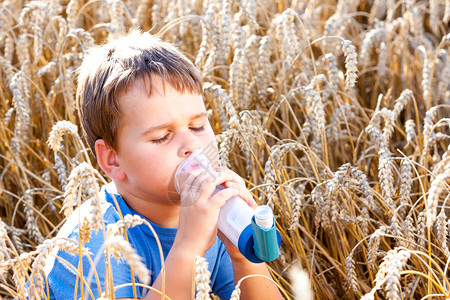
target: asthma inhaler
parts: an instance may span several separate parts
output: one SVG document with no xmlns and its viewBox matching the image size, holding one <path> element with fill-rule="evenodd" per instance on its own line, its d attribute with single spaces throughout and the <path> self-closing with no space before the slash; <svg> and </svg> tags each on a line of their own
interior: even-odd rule
<svg viewBox="0 0 450 300">
<path fill-rule="evenodd" d="M 223 207 L 220 210 L 218 220 L 218 228 L 239 250 L 247 259 L 255 263 L 267 261 L 272 261 L 278 258 L 281 241 L 281 235 L 275 227 L 274 217 L 271 208 L 265 205 L 257 207 L 254 211 L 244 200 L 236 196 L 227 200 Z M 206 171 L 212 176 L 216 176 L 217 172 L 215 171 L 208 158 L 202 150 L 196 149 L 178 168 L 175 175 L 175 187 L 179 195 L 184 187 L 183 185 L 188 177 L 193 175 L 189 173 L 198 169 L 202 169 Z M 218 185 L 213 195 L 225 187 Z"/>
</svg>

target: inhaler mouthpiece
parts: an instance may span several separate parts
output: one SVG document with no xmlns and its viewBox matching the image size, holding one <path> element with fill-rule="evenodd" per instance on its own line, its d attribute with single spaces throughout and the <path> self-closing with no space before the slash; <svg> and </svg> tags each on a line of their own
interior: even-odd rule
<svg viewBox="0 0 450 300">
<path fill-rule="evenodd" d="M 201 149 L 197 149 L 192 152 L 190 156 L 183 161 L 176 170 L 174 182 L 175 188 L 178 193 L 181 194 L 182 188 L 184 182 L 192 171 L 200 169 L 206 170 L 212 174 L 215 172 L 210 162 L 204 153 Z"/>
</svg>

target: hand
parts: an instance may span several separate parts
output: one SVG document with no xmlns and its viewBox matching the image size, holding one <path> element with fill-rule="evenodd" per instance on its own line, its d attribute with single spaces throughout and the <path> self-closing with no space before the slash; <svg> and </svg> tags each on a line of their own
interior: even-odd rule
<svg viewBox="0 0 450 300">
<path fill-rule="evenodd" d="M 174 242 L 174 246 L 181 247 L 186 251 L 190 251 L 198 255 L 203 255 L 213 244 L 217 235 L 217 225 L 220 208 L 225 204 L 226 200 L 238 195 L 239 191 L 232 187 L 227 187 L 211 197 L 217 185 L 223 184 L 228 181 L 232 181 L 234 177 L 226 172 L 219 172 L 213 176 L 208 172 L 200 170 L 196 170 L 188 177 L 183 185 L 180 197 L 181 201 L 178 231 Z"/>
<path fill-rule="evenodd" d="M 239 193 L 239 197 L 240 197 L 251 207 L 255 209 L 258 206 L 253 197 L 246 187 L 245 181 L 236 173 L 229 169 L 220 167 L 216 170 L 221 173 L 225 173 L 231 176 L 232 179 L 224 182 L 223 186 L 227 188 L 232 188 L 237 189 Z"/>
<path fill-rule="evenodd" d="M 232 188 L 238 190 L 238 196 L 244 200 L 250 207 L 255 208 L 257 205 L 253 198 L 252 194 L 248 191 L 245 185 L 245 181 L 236 173 L 228 169 L 223 168 L 219 168 L 218 171 L 230 175 L 232 179 L 225 182 L 223 185 L 226 188 Z M 228 253 L 230 257 L 233 261 L 242 261 L 247 259 L 241 254 L 239 250 L 223 233 L 219 231 L 218 234 L 219 237 L 225 246 Z"/>
</svg>

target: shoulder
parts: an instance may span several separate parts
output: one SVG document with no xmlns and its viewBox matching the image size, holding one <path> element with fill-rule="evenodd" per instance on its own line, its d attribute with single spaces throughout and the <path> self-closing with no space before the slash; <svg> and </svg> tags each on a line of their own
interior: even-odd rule
<svg viewBox="0 0 450 300">
<path fill-rule="evenodd" d="M 56 237 L 71 237 L 75 231 L 78 231 L 79 225 L 80 223 L 85 217 L 91 222 L 93 218 L 93 215 L 98 208 L 104 223 L 106 224 L 116 222 L 121 219 L 117 210 L 111 203 L 106 200 L 106 189 L 103 187 L 99 193 L 99 199 L 91 199 L 86 201 L 79 207 L 74 210 L 72 214 L 68 217 L 59 231 Z M 95 203 L 96 200 L 99 203 Z"/>
<path fill-rule="evenodd" d="M 93 199 L 88 200 L 74 210 L 70 216 L 66 220 L 54 239 L 66 239 L 71 240 L 76 243 L 78 243 L 80 238 L 80 224 L 86 218 L 92 226 L 93 218 L 93 211 L 99 210 L 105 226 L 108 224 L 117 222 L 121 218 L 113 205 L 106 200 L 105 189 L 103 187 L 99 193 L 99 199 L 96 199 L 97 203 L 95 203 Z M 92 230 L 89 241 L 86 245 L 87 247 L 89 243 L 89 248 L 91 252 L 102 245 L 104 241 L 101 228 L 96 235 Z M 48 260 L 45 268 L 50 272 L 55 262 L 54 256 L 67 255 L 58 247 L 54 247 L 52 251 L 53 255 L 48 257 Z M 67 254 L 69 259 L 71 255 Z"/>
<path fill-rule="evenodd" d="M 107 194 L 104 186 L 99 193 L 99 198 L 86 201 L 79 207 L 68 217 L 56 236 L 55 240 L 62 239 L 71 243 L 79 243 L 82 238 L 83 225 L 79 226 L 87 218 L 90 224 L 88 228 L 89 237 L 85 238 L 84 247 L 89 254 L 84 255 L 81 261 L 79 255 L 74 255 L 66 251 L 61 247 L 57 246 L 52 248 L 51 255 L 47 256 L 44 269 L 44 272 L 47 276 L 50 292 L 58 298 L 63 298 L 67 291 L 72 291 L 76 289 L 76 281 L 81 269 L 87 279 L 89 278 L 91 269 L 101 277 L 102 272 L 105 268 L 104 261 L 104 254 L 106 226 L 110 224 L 115 223 L 121 219 L 117 208 L 107 198 Z M 119 280 L 126 278 L 125 282 L 130 277 L 128 264 L 121 260 L 118 261 L 111 259 L 112 266 L 118 271 L 114 278 Z M 95 213 L 102 219 L 102 227 L 96 232 L 92 229 L 93 217 Z M 95 283 L 91 288 L 95 291 Z M 82 265 L 82 269 L 78 268 Z M 104 224 L 104 230 L 102 230 Z"/>
</svg>

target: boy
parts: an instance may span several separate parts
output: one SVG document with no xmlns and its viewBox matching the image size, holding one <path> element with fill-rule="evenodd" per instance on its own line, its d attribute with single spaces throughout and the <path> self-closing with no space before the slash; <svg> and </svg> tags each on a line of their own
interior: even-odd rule
<svg viewBox="0 0 450 300">
<path fill-rule="evenodd" d="M 103 189 L 101 205 L 105 224 L 115 223 L 120 219 L 119 214 L 136 214 L 150 221 L 161 242 L 165 260 L 165 293 L 172 299 L 191 299 L 193 262 L 197 255 L 204 256 L 209 264 L 212 292 L 224 299 L 230 298 L 235 283 L 245 275 L 257 274 L 270 277 L 265 264 L 253 264 L 243 257 L 235 246 L 217 230 L 218 211 L 228 198 L 239 195 L 251 206 L 256 205 L 242 179 L 231 170 L 220 170 L 216 176 L 210 176 L 204 172 L 194 174 L 192 185 L 198 189 L 197 200 L 187 199 L 192 194 L 188 186 L 178 197 L 174 187 L 174 174 L 179 164 L 195 150 L 215 143 L 215 136 L 208 120 L 203 100 L 201 79 L 193 64 L 173 47 L 146 33 L 133 32 L 128 36 L 109 43 L 89 53 L 81 66 L 78 81 L 77 101 L 82 126 L 87 142 L 94 153 L 102 170 L 114 181 Z M 46 267 L 51 299 L 67 299 L 81 296 L 80 277 L 75 269 L 81 265 L 83 270 L 84 290 L 88 289 L 96 298 L 100 297 L 99 290 L 104 291 L 105 271 L 103 233 L 93 234 L 85 246 L 93 253 L 92 259 L 99 254 L 94 263 L 84 258 L 80 264 L 79 257 L 60 251 L 56 254 L 60 259 L 53 259 Z M 159 253 L 155 238 L 147 226 L 141 225 L 127 230 L 127 237 L 150 271 L 151 279 L 149 286 L 162 291 L 163 283 Z M 241 288 L 241 299 L 280 299 L 281 295 L 273 283 L 261 277 L 255 277 L 243 281 Z M 114 286 L 131 283 L 132 279 L 129 265 L 122 260 L 115 260 L 112 256 L 111 261 Z M 129 285 L 116 290 L 115 298 L 140 297 L 147 299 L 162 299 L 158 293 L 138 287 L 136 291 Z M 78 240 L 78 217 L 75 211 L 58 234 Z M 88 284 L 89 272 L 95 264 L 98 277 Z M 210 197 L 216 186 L 222 183 L 226 188 Z M 86 203 L 80 207 L 82 216 L 87 207 Z M 69 268 L 65 261 L 76 268 Z"/>
</svg>

